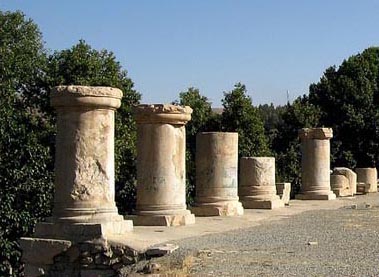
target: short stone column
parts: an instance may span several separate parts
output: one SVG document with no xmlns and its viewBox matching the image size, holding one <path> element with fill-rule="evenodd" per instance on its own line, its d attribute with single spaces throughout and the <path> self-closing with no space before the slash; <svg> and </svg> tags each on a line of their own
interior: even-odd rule
<svg viewBox="0 0 379 277">
<path fill-rule="evenodd" d="M 357 175 L 351 169 L 343 167 L 336 167 L 337 168 L 334 168 L 331 177 L 331 187 L 332 191 L 336 194 L 337 197 L 349 196 L 353 196 L 357 191 Z"/>
<path fill-rule="evenodd" d="M 186 207 L 186 182 L 185 159 L 185 125 L 191 118 L 192 109 L 187 106 L 183 106 L 157 104 L 153 105 L 140 105 L 135 108 L 135 116 L 137 124 L 137 199 L 135 215 L 133 221 L 135 225 L 166 226 L 171 226 L 191 224 L 195 222 L 195 218 Z"/>
<path fill-rule="evenodd" d="M 240 175 L 239 196 L 243 206 L 246 209 L 271 209 L 280 207 L 284 207 L 284 203 L 276 193 L 275 174 L 275 158 L 271 157 L 242 157 L 240 161 Z"/>
<path fill-rule="evenodd" d="M 302 182 L 300 194 L 296 195 L 296 199 L 307 200 L 331 200 L 336 199 L 336 195 L 331 191 L 330 178 L 330 139 L 333 137 L 332 128 L 304 128 L 299 131 L 299 136 L 301 140 L 301 149 L 302 153 L 301 166 L 301 170 Z"/>
<path fill-rule="evenodd" d="M 114 165 L 114 111 L 121 105 L 122 90 L 108 87 L 60 86 L 53 89 L 51 96 L 51 105 L 57 110 L 57 134 L 56 138 L 54 207 L 52 213 L 52 217 L 48 218 L 47 222 L 37 224 L 35 236 L 58 238 L 76 238 L 85 237 L 90 234 L 102 236 L 110 234 L 122 234 L 133 229 L 132 221 L 126 221 L 119 215 L 115 202 Z"/>
<path fill-rule="evenodd" d="M 356 168 L 355 171 L 357 174 L 357 182 L 360 183 L 364 183 L 367 187 L 366 192 L 373 193 L 371 192 L 376 192 L 378 191 L 377 186 L 377 169 L 375 168 Z"/>
<path fill-rule="evenodd" d="M 197 134 L 196 141 L 196 192 L 195 205 L 190 210 L 197 216 L 231 216 L 243 214 L 243 207 L 239 201 L 238 192 L 238 133 L 207 132 Z"/>
</svg>

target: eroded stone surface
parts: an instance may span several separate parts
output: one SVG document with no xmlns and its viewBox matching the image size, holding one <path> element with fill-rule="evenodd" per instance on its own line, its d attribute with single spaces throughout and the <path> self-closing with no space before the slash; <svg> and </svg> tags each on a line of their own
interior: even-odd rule
<svg viewBox="0 0 379 277">
<path fill-rule="evenodd" d="M 191 117 L 192 108 L 172 105 L 164 105 L 157 104 L 153 105 L 140 105 L 134 109 L 137 123 L 137 199 L 135 216 L 130 217 L 134 222 L 135 225 L 159 225 L 170 226 L 191 224 L 194 223 L 194 218 L 186 208 L 185 189 L 185 125 Z"/>
<path fill-rule="evenodd" d="M 222 215 L 231 216 L 243 214 L 243 209 L 238 197 L 238 178 L 237 174 L 238 170 L 238 133 L 209 132 L 197 134 L 196 145 L 196 192 L 195 205 L 190 209 L 196 216 L 218 216 Z"/>
<path fill-rule="evenodd" d="M 361 183 L 365 183 L 368 187 L 366 191 L 366 192 L 371 193 L 376 192 L 378 191 L 377 182 L 377 169 L 375 168 L 356 168 L 355 171 L 357 174 L 357 181 Z"/>
<path fill-rule="evenodd" d="M 347 168 L 341 167 L 336 167 L 335 169 L 334 167 L 331 177 L 331 188 L 336 195 L 336 196 L 340 197 L 347 196 L 353 196 L 357 191 L 357 175 L 351 170 Z"/>
<path fill-rule="evenodd" d="M 240 175 L 239 196 L 244 208 L 254 208 L 271 209 L 285 206 L 284 203 L 276 193 L 275 178 L 275 158 L 271 157 L 242 157 L 240 161 Z"/>
<path fill-rule="evenodd" d="M 336 198 L 336 195 L 331 191 L 330 180 L 330 140 L 332 137 L 332 128 L 304 128 L 299 131 L 299 136 L 301 140 L 301 149 L 302 153 L 301 168 L 301 172 L 302 182 L 300 194 L 296 195 L 296 198 L 302 200 L 332 200 Z"/>
<path fill-rule="evenodd" d="M 100 87 L 70 86 L 59 86 L 54 89 L 51 96 L 51 103 L 57 112 L 57 134 L 56 138 L 54 207 L 51 217 L 44 222 L 37 224 L 34 238 L 21 238 L 20 243 L 24 253 L 22 258 L 26 264 L 26 270 L 30 276 L 45 274 L 51 276 L 80 276 L 80 265 L 96 268 L 95 264 L 105 265 L 100 258 L 90 256 L 86 257 L 77 249 L 78 245 L 82 245 L 84 241 L 91 240 L 90 245 L 97 247 L 96 239 L 105 239 L 109 236 L 116 235 L 123 235 L 134 228 L 131 221 L 126 221 L 119 215 L 115 204 L 114 169 L 114 110 L 120 106 L 122 93 L 119 89 Z"/>
</svg>

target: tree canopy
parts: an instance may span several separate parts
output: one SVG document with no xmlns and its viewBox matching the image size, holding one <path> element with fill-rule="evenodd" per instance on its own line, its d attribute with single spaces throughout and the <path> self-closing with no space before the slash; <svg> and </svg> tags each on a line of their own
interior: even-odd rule
<svg viewBox="0 0 379 277">
<path fill-rule="evenodd" d="M 258 113 L 257 108 L 253 106 L 251 98 L 247 94 L 246 86 L 238 82 L 232 91 L 224 93 L 224 98 L 222 102 L 224 108 L 221 120 L 222 130 L 229 132 L 238 132 L 239 136 L 239 156 L 265 156 L 269 154 L 268 141 L 265 136 L 263 123 Z"/>
</svg>

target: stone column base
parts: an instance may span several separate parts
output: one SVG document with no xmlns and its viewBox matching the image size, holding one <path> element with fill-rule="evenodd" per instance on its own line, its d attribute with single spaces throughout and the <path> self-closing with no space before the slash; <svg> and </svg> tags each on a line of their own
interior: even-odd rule
<svg viewBox="0 0 379 277">
<path fill-rule="evenodd" d="M 70 240 L 64 240 L 24 237 L 18 240 L 23 251 L 22 260 L 25 265 L 24 274 L 29 277 L 46 276 L 120 276 L 119 270 L 124 266 L 132 264 L 138 261 L 140 254 L 135 250 L 124 244 L 113 242 L 104 238 L 79 242 L 74 242 Z"/>
<path fill-rule="evenodd" d="M 336 199 L 336 195 L 332 192 L 328 193 L 330 194 L 297 194 L 295 197 L 295 199 L 302 200 L 334 200 Z"/>
<path fill-rule="evenodd" d="M 245 209 L 272 209 L 284 207 L 284 201 L 280 199 L 264 200 L 245 200 L 245 201 L 241 199 L 242 204 Z"/>
<path fill-rule="evenodd" d="M 134 226 L 182 226 L 192 224 L 196 223 L 195 222 L 195 217 L 193 214 L 189 213 L 188 214 L 158 215 L 129 215 L 125 216 L 125 218 L 133 221 Z"/>
<path fill-rule="evenodd" d="M 74 241 L 81 241 L 90 240 L 98 238 L 105 237 L 113 235 L 122 235 L 127 233 L 133 231 L 133 222 L 129 220 L 121 220 L 119 221 L 114 221 L 98 223 L 76 223 L 54 222 L 44 222 L 36 224 L 36 231 L 34 235 L 36 237 L 53 239 L 68 239 Z"/>
<path fill-rule="evenodd" d="M 198 206 L 191 207 L 191 212 L 195 214 L 197 216 L 240 216 L 244 214 L 244 210 L 242 205 L 241 202 L 235 201 L 233 202 L 229 202 L 213 204 L 201 204 Z"/>
<path fill-rule="evenodd" d="M 276 187 L 277 193 L 282 201 L 283 201 L 285 205 L 289 205 L 291 193 L 291 183 L 276 183 Z"/>
</svg>

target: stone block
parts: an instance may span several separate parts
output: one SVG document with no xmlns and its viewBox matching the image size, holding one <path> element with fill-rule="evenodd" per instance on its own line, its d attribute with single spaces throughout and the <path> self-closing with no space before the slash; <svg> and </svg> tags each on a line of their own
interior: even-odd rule
<svg viewBox="0 0 379 277">
<path fill-rule="evenodd" d="M 38 238 L 22 237 L 19 241 L 21 247 L 23 250 L 22 262 L 33 264 L 54 264 L 54 257 L 70 248 L 73 242 L 67 240 L 49 239 Z"/>
<path fill-rule="evenodd" d="M 276 187 L 277 193 L 280 197 L 280 198 L 283 202 L 285 205 L 289 205 L 291 190 L 291 183 L 276 183 Z"/>
<path fill-rule="evenodd" d="M 330 176 L 331 184 L 331 188 L 333 192 L 336 196 L 337 197 L 352 196 L 352 192 L 349 187 L 349 182 L 347 178 L 345 176 L 341 175 L 332 175 Z"/>
<path fill-rule="evenodd" d="M 185 225 L 194 224 L 195 222 L 195 216 L 192 214 L 187 213 L 189 214 L 167 215 L 129 215 L 124 218 L 126 218 L 133 221 L 134 226 L 181 226 Z"/>
<path fill-rule="evenodd" d="M 355 171 L 357 174 L 357 181 L 363 183 L 368 184 L 369 186 L 368 191 L 369 193 L 378 192 L 377 175 L 377 169 L 375 168 L 356 168 Z"/>
<path fill-rule="evenodd" d="M 350 169 L 349 168 L 341 167 L 336 167 L 337 168 L 334 168 L 331 177 L 330 175 L 331 181 L 331 188 L 335 193 L 338 197 L 349 196 L 353 196 L 357 191 L 357 174 Z"/>
<path fill-rule="evenodd" d="M 273 209 L 277 208 L 284 207 L 285 204 L 283 200 L 279 199 L 275 199 L 273 200 L 259 200 L 243 202 L 243 207 L 246 209 Z"/>
<path fill-rule="evenodd" d="M 36 229 L 35 236 L 45 238 L 68 239 L 76 242 L 90 240 L 108 236 L 113 235 L 120 235 L 125 234 L 133 230 L 133 225 L 132 221 L 120 220 L 112 222 L 112 221 L 100 223 L 82 223 L 70 224 L 58 222 L 51 222 L 53 223 L 45 222 L 36 224 Z"/>
<path fill-rule="evenodd" d="M 244 210 L 242 204 L 239 202 L 231 202 L 229 203 L 218 203 L 214 205 L 209 204 L 209 205 L 204 204 L 199 206 L 191 207 L 191 211 L 197 216 L 240 216 L 244 214 Z"/>
<path fill-rule="evenodd" d="M 334 200 L 336 199 L 336 195 L 332 192 L 329 194 L 324 194 L 320 195 L 316 194 L 297 194 L 295 197 L 295 199 L 302 200 Z"/>
<path fill-rule="evenodd" d="M 150 257 L 156 257 L 163 256 L 169 254 L 170 254 L 179 248 L 179 246 L 174 244 L 165 244 L 163 245 L 152 246 L 146 250 L 145 254 Z"/>
</svg>

